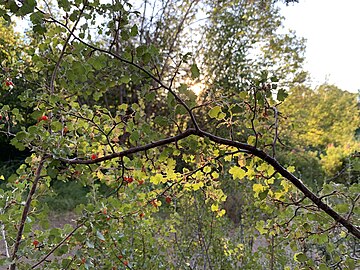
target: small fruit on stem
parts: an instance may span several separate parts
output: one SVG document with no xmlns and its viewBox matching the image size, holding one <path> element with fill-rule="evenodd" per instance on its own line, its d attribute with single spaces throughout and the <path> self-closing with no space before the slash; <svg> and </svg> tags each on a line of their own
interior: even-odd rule
<svg viewBox="0 0 360 270">
<path fill-rule="evenodd" d="M 35 240 L 31 243 L 35 246 L 33 247 L 37 247 L 38 246 L 40 242 L 37 240 Z"/>
<path fill-rule="evenodd" d="M 167 196 L 165 199 L 166 203 L 170 204 L 172 200 L 171 197 Z"/>
<path fill-rule="evenodd" d="M 124 181 L 127 183 L 132 183 L 134 179 L 131 177 L 124 177 Z"/>
<path fill-rule="evenodd" d="M 140 185 L 144 184 L 144 180 L 138 180 L 138 185 Z"/>
<path fill-rule="evenodd" d="M 47 121 L 48 119 L 49 118 L 45 115 L 44 115 L 38 118 L 39 123 L 41 121 Z"/>
</svg>

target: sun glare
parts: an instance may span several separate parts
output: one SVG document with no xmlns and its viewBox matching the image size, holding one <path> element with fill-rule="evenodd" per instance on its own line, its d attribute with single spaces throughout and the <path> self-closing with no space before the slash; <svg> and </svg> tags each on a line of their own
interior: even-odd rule
<svg viewBox="0 0 360 270">
<path fill-rule="evenodd" d="M 203 90 L 204 90 L 205 86 L 203 83 L 199 82 L 197 83 L 196 83 L 190 86 L 189 88 L 190 88 L 198 97 Z"/>
</svg>

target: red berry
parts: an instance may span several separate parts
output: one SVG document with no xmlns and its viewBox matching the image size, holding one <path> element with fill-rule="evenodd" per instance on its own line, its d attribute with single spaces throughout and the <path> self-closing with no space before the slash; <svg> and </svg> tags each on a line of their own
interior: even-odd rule
<svg viewBox="0 0 360 270">
<path fill-rule="evenodd" d="M 157 199 L 153 199 L 155 200 L 150 201 L 150 203 L 152 206 L 157 208 L 158 207 L 157 203 Z"/>
<path fill-rule="evenodd" d="M 5 86 L 14 86 L 13 82 L 9 80 L 6 80 L 5 84 L 7 85 Z"/>
<path fill-rule="evenodd" d="M 142 218 L 146 215 L 142 212 L 142 213 L 139 214 L 139 217 Z"/>
<path fill-rule="evenodd" d="M 45 115 L 42 116 L 37 120 L 42 121 L 47 121 L 48 119 L 49 118 Z"/>
<path fill-rule="evenodd" d="M 3 118 L 1 114 L 0 116 L 0 120 Z"/>
<path fill-rule="evenodd" d="M 128 183 L 132 183 L 134 179 L 131 177 L 124 177 L 124 181 Z"/>
<path fill-rule="evenodd" d="M 91 156 L 91 160 L 95 160 L 97 157 L 97 155 L 96 154 L 92 154 Z"/>
<path fill-rule="evenodd" d="M 170 204 L 172 200 L 171 197 L 167 196 L 165 199 L 166 203 Z"/>
<path fill-rule="evenodd" d="M 103 214 L 106 215 L 107 215 L 107 209 L 105 207 L 102 211 Z"/>
<path fill-rule="evenodd" d="M 123 261 L 123 264 L 126 266 L 128 266 L 128 261 Z"/>
<path fill-rule="evenodd" d="M 121 259 L 124 257 L 122 255 L 118 255 L 118 258 Z"/>
<path fill-rule="evenodd" d="M 140 185 L 144 184 L 144 180 L 138 180 L 138 185 Z"/>
<path fill-rule="evenodd" d="M 38 246 L 40 242 L 38 240 L 35 240 L 34 239 L 33 244 L 36 248 Z"/>
</svg>

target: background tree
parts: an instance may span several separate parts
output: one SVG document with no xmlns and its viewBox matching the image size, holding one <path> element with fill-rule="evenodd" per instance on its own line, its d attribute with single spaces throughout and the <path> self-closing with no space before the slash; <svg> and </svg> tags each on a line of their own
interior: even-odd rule
<svg viewBox="0 0 360 270">
<path fill-rule="evenodd" d="M 200 76 L 198 64 L 182 52 L 183 24 L 190 23 L 199 1 L 184 1 L 181 9 L 176 2 L 157 2 L 164 15 L 147 18 L 139 16 L 138 9 L 126 2 L 115 1 L 111 4 L 101 4 L 97 1 L 80 1 L 76 0 L 39 4 L 35 2 L 6 2 L 1 8 L 5 19 L 10 19 L 6 14 L 29 15 L 34 28 L 28 39 L 30 60 L 26 70 L 16 70 L 28 87 L 17 97 L 30 112 L 31 125 L 18 122 L 19 131 L 11 136 L 11 143 L 20 150 L 28 149 L 31 154 L 6 181 L 6 188 L 1 189 L 1 222 L 4 255 L 0 262 L 11 269 L 54 269 L 79 267 L 83 269 L 177 269 L 181 267 L 209 269 L 227 268 L 231 269 L 322 268 L 334 265 L 355 269 L 359 234 L 358 223 L 359 186 L 356 182 L 347 187 L 329 182 L 315 195 L 293 173 L 297 170 L 292 166 L 282 166 L 276 159 L 279 148 L 280 102 L 286 98 L 285 90 L 276 89 L 281 82 L 276 72 L 285 80 L 300 63 L 291 63 L 292 69 L 272 70 L 265 64 L 260 71 L 249 69 L 247 79 L 235 90 L 224 84 L 223 93 L 229 90 L 233 98 L 211 95 L 198 101 L 188 86 Z M 76 221 L 61 228 L 51 227 L 47 220 L 48 206 L 42 203 L 54 190 L 54 181 L 76 182 L 89 188 L 88 202 L 78 205 Z M 256 40 L 243 50 L 257 49 L 257 44 L 271 40 L 280 21 L 271 24 L 272 1 L 256 1 L 245 6 L 250 19 L 245 18 L 242 22 L 250 37 L 264 27 L 270 27 L 264 41 L 255 34 Z M 236 6 L 219 4 L 209 18 L 209 30 L 221 37 L 214 29 L 219 25 L 225 29 L 234 29 L 234 22 L 221 15 L 219 24 L 210 24 L 220 14 L 228 14 L 230 18 L 239 12 Z M 231 75 L 227 70 L 219 69 L 217 77 L 208 79 L 209 92 L 213 90 L 216 81 Z M 240 209 L 230 210 L 232 206 L 226 194 L 241 189 L 243 197 L 233 196 L 229 198 L 240 203 Z M 14 119 L 20 118 L 23 113 L 11 110 L 5 104 L 0 112 Z M 288 59 L 287 51 L 295 48 L 278 46 L 273 56 Z M 146 22 L 168 22 L 164 32 L 152 26 Z M 170 10 L 182 11 L 180 23 L 170 16 Z M 175 28 L 175 39 L 169 35 L 157 41 L 155 34 L 171 33 Z M 258 58 L 272 62 L 268 51 Z M 204 79 L 213 67 L 205 66 Z M 203 48 L 212 47 L 209 36 Z M 233 64 L 241 71 L 241 59 Z M 292 45 L 292 38 L 283 38 Z M 232 217 L 236 224 L 231 223 L 227 216 Z M 257 18 L 270 19 L 267 23 Z M 254 29 L 246 28 L 249 23 Z M 203 8 L 209 7 L 205 1 Z"/>
</svg>

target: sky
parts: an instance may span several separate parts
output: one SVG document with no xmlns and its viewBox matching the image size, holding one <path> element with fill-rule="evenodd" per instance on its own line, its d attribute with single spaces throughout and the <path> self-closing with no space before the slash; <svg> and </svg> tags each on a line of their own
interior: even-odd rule
<svg viewBox="0 0 360 270">
<path fill-rule="evenodd" d="M 356 93 L 360 87 L 360 0 L 300 0 L 299 3 L 292 4 L 282 7 L 282 14 L 286 19 L 284 24 L 286 28 L 294 29 L 298 35 L 307 39 L 307 44 L 305 69 L 310 72 L 312 86 L 316 86 L 325 82 L 335 85 L 344 90 Z"/>
</svg>

